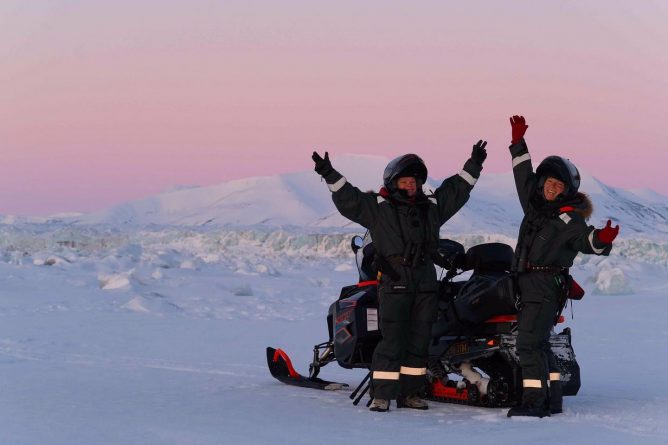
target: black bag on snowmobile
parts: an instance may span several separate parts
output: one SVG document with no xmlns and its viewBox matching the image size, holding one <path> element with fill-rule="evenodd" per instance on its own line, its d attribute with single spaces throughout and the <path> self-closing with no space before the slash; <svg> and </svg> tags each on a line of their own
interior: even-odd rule
<svg viewBox="0 0 668 445">
<path fill-rule="evenodd" d="M 471 247 L 466 254 L 464 270 L 473 270 L 473 275 L 459 290 L 447 311 L 449 330 L 453 332 L 457 332 L 479 324 L 496 315 L 511 315 L 517 313 L 514 280 L 509 272 L 513 256 L 512 248 L 506 244 L 496 243 L 487 243 Z"/>
<path fill-rule="evenodd" d="M 516 314 L 515 297 L 513 280 L 509 273 L 503 276 L 495 275 L 474 275 L 462 287 L 450 307 L 452 314 L 458 322 L 467 327 L 477 325 L 494 316 Z"/>
</svg>

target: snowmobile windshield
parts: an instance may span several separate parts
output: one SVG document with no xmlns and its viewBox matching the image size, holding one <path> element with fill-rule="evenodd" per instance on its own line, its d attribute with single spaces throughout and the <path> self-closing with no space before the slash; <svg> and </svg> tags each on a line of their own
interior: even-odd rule
<svg viewBox="0 0 668 445">
<path fill-rule="evenodd" d="M 376 279 L 377 271 L 373 265 L 375 254 L 375 249 L 369 231 L 364 235 L 362 248 L 355 253 L 356 257 L 356 262 L 361 281 L 368 281 Z"/>
</svg>

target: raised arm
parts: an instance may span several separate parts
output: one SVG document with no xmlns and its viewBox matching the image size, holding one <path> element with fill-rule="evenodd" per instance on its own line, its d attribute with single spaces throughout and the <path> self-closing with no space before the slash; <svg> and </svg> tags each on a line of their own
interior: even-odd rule
<svg viewBox="0 0 668 445">
<path fill-rule="evenodd" d="M 593 226 L 587 224 L 582 220 L 578 220 L 570 229 L 567 236 L 571 236 L 568 242 L 573 249 L 586 254 L 594 254 L 608 256 L 612 248 L 612 243 L 619 232 L 619 225 L 612 227 L 609 219 L 606 225 L 603 229 L 597 229 Z"/>
<path fill-rule="evenodd" d="M 527 213 L 531 196 L 535 192 L 537 184 L 537 180 L 534 173 L 528 148 L 524 139 L 524 135 L 528 127 L 523 116 L 512 116 L 510 120 L 512 131 L 512 140 L 509 148 L 512 158 L 512 167 L 519 199 L 524 213 Z"/>
<path fill-rule="evenodd" d="M 472 189 L 479 178 L 483 163 L 486 158 L 487 154 L 485 149 L 487 142 L 480 140 L 473 147 L 471 158 L 467 160 L 462 170 L 457 174 L 445 179 L 442 184 L 438 187 L 434 193 L 437 203 L 439 214 L 439 221 L 441 225 L 451 218 L 468 200 Z"/>
<path fill-rule="evenodd" d="M 377 196 L 373 193 L 365 193 L 361 191 L 348 182 L 339 172 L 334 169 L 329 159 L 328 152 L 325 152 L 324 158 L 314 151 L 312 157 L 315 164 L 315 171 L 325 179 L 328 187 L 332 193 L 332 199 L 338 211 L 346 218 L 361 225 L 366 228 L 371 228 L 378 214 L 378 203 Z"/>
</svg>

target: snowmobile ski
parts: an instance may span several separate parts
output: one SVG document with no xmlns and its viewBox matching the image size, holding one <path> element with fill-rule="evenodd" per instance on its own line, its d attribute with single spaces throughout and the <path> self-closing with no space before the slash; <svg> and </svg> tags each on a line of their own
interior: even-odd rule
<svg viewBox="0 0 668 445">
<path fill-rule="evenodd" d="M 328 381 L 315 377 L 306 377 L 298 373 L 294 368 L 288 355 L 280 348 L 276 349 L 271 347 L 267 347 L 267 361 L 269 369 L 273 377 L 282 382 L 291 385 L 315 389 L 326 390 L 339 390 L 348 387 L 348 384 Z"/>
</svg>

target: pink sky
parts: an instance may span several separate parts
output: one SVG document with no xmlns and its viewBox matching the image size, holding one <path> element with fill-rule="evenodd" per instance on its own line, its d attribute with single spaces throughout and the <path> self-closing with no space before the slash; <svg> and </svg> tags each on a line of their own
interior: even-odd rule
<svg viewBox="0 0 668 445">
<path fill-rule="evenodd" d="M 311 168 L 310 154 L 314 148 L 336 154 L 350 153 L 379 154 L 390 158 L 409 151 L 423 155 L 434 178 L 455 173 L 470 153 L 472 143 L 483 137 L 489 141 L 486 172 L 510 171 L 508 115 L 524 113 L 530 126 L 526 137 L 535 159 L 560 153 L 608 184 L 629 188 L 650 188 L 668 195 L 668 124 L 668 4 L 664 1 L 522 1 L 424 2 L 202 1 L 2 1 L 0 9 L 0 214 L 40 215 L 68 211 L 89 211 L 151 195 L 177 184 L 214 184 L 246 176 L 267 175 Z"/>
</svg>

